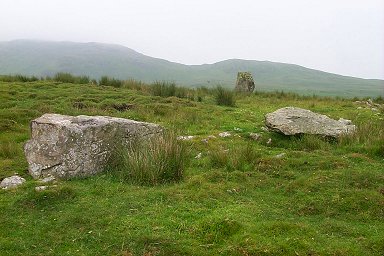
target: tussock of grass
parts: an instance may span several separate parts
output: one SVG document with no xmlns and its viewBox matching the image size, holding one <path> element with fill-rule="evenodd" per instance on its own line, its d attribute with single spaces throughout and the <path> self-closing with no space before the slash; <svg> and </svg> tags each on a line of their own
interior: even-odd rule
<svg viewBox="0 0 384 256">
<path fill-rule="evenodd" d="M 155 185 L 172 182 L 178 182 L 182 180 L 185 171 L 187 160 L 187 151 L 185 146 L 178 141 L 173 133 L 166 132 L 163 134 L 154 136 L 147 140 L 136 140 L 132 141 L 127 144 L 121 144 L 116 147 L 110 159 L 108 170 L 115 177 L 122 181 L 142 185 Z"/>
<path fill-rule="evenodd" d="M 147 92 L 148 90 L 148 85 L 140 81 L 133 79 L 128 79 L 123 82 L 123 87 L 129 89 L 137 91 L 143 91 Z"/>
<path fill-rule="evenodd" d="M 234 107 L 236 102 L 234 92 L 224 88 L 220 86 L 219 86 L 216 88 L 215 99 L 217 105 L 225 106 Z"/>
<path fill-rule="evenodd" d="M 118 87 L 122 87 L 123 83 L 123 81 L 118 79 L 113 78 L 106 76 L 102 76 L 99 81 L 99 85 L 110 86 L 120 88 Z"/>
<path fill-rule="evenodd" d="M 317 135 L 302 135 L 300 136 L 291 138 L 291 148 L 297 149 L 300 150 L 306 150 L 310 151 L 317 150 L 326 150 L 330 149 L 332 141 L 331 139 L 322 137 Z"/>
<path fill-rule="evenodd" d="M 7 82 L 32 82 L 37 81 L 40 79 L 34 76 L 27 76 L 18 74 L 16 75 L 0 75 L 0 81 Z"/>
<path fill-rule="evenodd" d="M 75 76 L 69 73 L 59 72 L 61 73 L 57 73 L 52 79 L 57 82 L 68 83 L 86 84 L 90 83 L 90 80 L 88 76 Z"/>
<path fill-rule="evenodd" d="M 165 97 L 187 98 L 191 100 L 194 100 L 194 96 L 195 92 L 193 89 L 190 89 L 183 87 L 176 86 L 176 84 L 172 82 L 161 81 L 157 81 L 151 85 L 149 89 L 152 95 L 156 96 Z"/>
<path fill-rule="evenodd" d="M 345 147 L 353 147 L 358 150 L 364 152 L 364 151 L 371 155 L 382 157 L 384 157 L 384 121 L 381 120 L 374 122 L 372 120 L 368 120 L 357 124 L 357 131 L 350 135 L 343 136 L 339 141 L 339 145 Z"/>
</svg>

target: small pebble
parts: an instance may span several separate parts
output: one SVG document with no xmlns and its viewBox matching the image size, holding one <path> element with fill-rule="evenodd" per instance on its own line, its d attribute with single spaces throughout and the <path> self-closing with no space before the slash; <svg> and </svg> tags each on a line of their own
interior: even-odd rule
<svg viewBox="0 0 384 256">
<path fill-rule="evenodd" d="M 230 137 L 231 135 L 231 133 L 227 132 L 226 132 L 219 133 L 219 136 L 222 137 Z"/>
<path fill-rule="evenodd" d="M 250 138 L 257 141 L 261 139 L 262 135 L 257 133 L 250 133 L 249 136 Z"/>
<path fill-rule="evenodd" d="M 279 159 L 284 157 L 286 154 L 287 153 L 283 153 L 276 155 L 275 158 L 279 158 Z"/>
<path fill-rule="evenodd" d="M 196 136 L 179 136 L 178 135 L 177 140 L 181 140 L 186 141 L 191 140 Z"/>
<path fill-rule="evenodd" d="M 36 188 L 35 186 L 35 191 L 37 191 L 37 192 L 46 190 L 48 187 L 49 186 L 37 186 Z"/>
</svg>

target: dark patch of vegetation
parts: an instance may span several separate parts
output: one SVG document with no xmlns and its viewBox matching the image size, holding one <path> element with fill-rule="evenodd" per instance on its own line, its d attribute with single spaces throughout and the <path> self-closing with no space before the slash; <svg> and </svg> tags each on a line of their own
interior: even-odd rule
<svg viewBox="0 0 384 256">
<path fill-rule="evenodd" d="M 37 81 L 40 79 L 34 76 L 27 76 L 18 74 L 16 75 L 0 75 L 0 81 L 5 82 L 32 82 Z"/>
<path fill-rule="evenodd" d="M 213 220 L 207 221 L 201 225 L 201 227 L 199 231 L 199 234 L 201 238 L 205 243 L 209 244 L 222 242 L 227 239 L 239 232 L 241 228 L 241 224 L 234 220 L 226 218 L 227 219 L 217 220 Z"/>
<path fill-rule="evenodd" d="M 153 96 L 167 97 L 190 98 L 194 99 L 193 98 L 193 92 L 191 97 L 191 94 L 192 90 L 183 87 L 179 87 L 174 83 L 167 82 L 163 81 L 162 82 L 158 81 L 156 81 L 156 82 L 152 84 L 150 90 Z"/>
<path fill-rule="evenodd" d="M 135 106 L 134 104 L 120 103 L 116 103 L 112 104 L 112 107 L 117 110 L 121 112 L 129 110 L 134 108 Z"/>
<path fill-rule="evenodd" d="M 102 76 L 99 81 L 99 85 L 108 86 L 110 86 L 118 88 L 122 87 L 123 83 L 123 81 L 118 79 L 107 77 L 109 76 Z"/>
<path fill-rule="evenodd" d="M 53 81 L 65 83 L 70 83 L 85 84 L 89 84 L 90 82 L 90 80 L 88 76 L 75 76 L 69 73 L 59 72 L 61 73 L 57 73 L 52 79 Z"/>
<path fill-rule="evenodd" d="M 37 192 L 33 190 L 27 194 L 24 198 L 18 200 L 17 204 L 24 208 L 34 209 L 53 208 L 58 204 L 64 204 L 67 202 L 75 199 L 76 195 L 75 191 L 70 187 L 65 186 L 63 187 L 52 188 L 44 191 Z"/>
</svg>

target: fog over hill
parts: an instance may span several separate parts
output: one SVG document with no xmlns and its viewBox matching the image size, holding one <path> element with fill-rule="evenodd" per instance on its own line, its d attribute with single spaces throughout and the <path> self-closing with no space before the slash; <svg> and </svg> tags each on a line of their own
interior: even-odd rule
<svg viewBox="0 0 384 256">
<path fill-rule="evenodd" d="M 226 87 L 234 87 L 237 71 L 248 71 L 252 73 L 256 85 L 256 89 L 269 91 L 280 90 L 309 94 L 351 97 L 355 96 L 364 97 L 371 97 L 384 96 L 384 80 L 356 78 L 338 75 L 311 69 L 296 65 L 265 61 L 233 59 L 221 61 L 213 64 L 193 65 L 186 65 L 144 55 L 124 46 L 108 44 L 94 43 L 59 42 L 28 40 L 17 40 L 6 42 L 0 42 L 0 74 L 18 74 L 42 76 L 50 76 L 58 72 L 67 72 L 77 75 L 87 75 L 93 78 L 97 79 L 104 75 L 122 79 L 132 78 L 146 82 L 151 82 L 159 80 L 173 81 L 180 85 L 189 86 L 214 86 L 220 84 Z"/>
</svg>

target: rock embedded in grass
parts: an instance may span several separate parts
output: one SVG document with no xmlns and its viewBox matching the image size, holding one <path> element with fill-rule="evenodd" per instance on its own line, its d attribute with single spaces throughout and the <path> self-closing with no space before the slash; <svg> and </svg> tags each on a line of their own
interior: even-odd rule
<svg viewBox="0 0 384 256">
<path fill-rule="evenodd" d="M 223 138 L 228 137 L 232 136 L 231 135 L 231 133 L 229 132 L 221 132 L 223 133 L 219 133 L 219 136 Z"/>
<path fill-rule="evenodd" d="M 19 176 L 15 175 L 10 177 L 5 178 L 1 181 L 0 186 L 3 189 L 8 189 L 15 188 L 19 186 L 25 182 L 27 180 Z"/>
<path fill-rule="evenodd" d="M 41 183 L 51 183 L 55 182 L 56 178 L 55 180 L 55 177 L 51 176 L 49 176 L 44 178 L 38 181 Z"/>
<path fill-rule="evenodd" d="M 250 133 L 249 136 L 250 138 L 256 141 L 260 140 L 262 137 L 262 135 L 257 133 Z"/>
<path fill-rule="evenodd" d="M 277 155 L 274 157 L 279 159 L 285 157 L 286 153 L 281 153 Z"/>
<path fill-rule="evenodd" d="M 195 136 L 188 135 L 190 136 L 179 136 L 178 135 L 177 140 L 187 141 L 191 140 L 195 138 Z"/>
<path fill-rule="evenodd" d="M 337 138 L 343 135 L 351 134 L 356 130 L 356 126 L 349 120 L 341 118 L 339 121 L 332 119 L 325 115 L 315 113 L 309 110 L 293 107 L 285 107 L 268 114 L 265 117 L 265 125 L 271 130 L 287 135 L 310 134 L 323 136 Z"/>
<path fill-rule="evenodd" d="M 45 189 L 48 189 L 48 186 L 39 186 L 35 187 L 35 189 L 36 192 L 47 190 Z"/>
<path fill-rule="evenodd" d="M 55 114 L 45 114 L 31 122 L 31 134 L 32 138 L 25 144 L 24 150 L 29 166 L 28 170 L 35 179 L 39 179 L 51 176 L 63 179 L 89 176 L 100 172 L 105 169 L 113 149 L 118 145 L 122 143 L 127 143 L 132 140 L 148 138 L 161 133 L 163 129 L 159 125 L 131 120 L 127 119 L 104 116 L 71 116 Z"/>
</svg>

